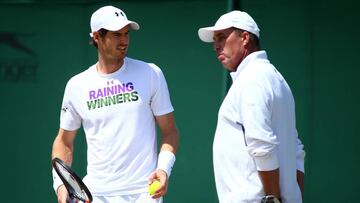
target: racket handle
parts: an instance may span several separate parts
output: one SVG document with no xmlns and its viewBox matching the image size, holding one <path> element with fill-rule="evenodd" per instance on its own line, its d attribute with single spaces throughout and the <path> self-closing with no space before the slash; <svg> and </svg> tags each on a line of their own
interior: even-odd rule
<svg viewBox="0 0 360 203">
<path fill-rule="evenodd" d="M 76 198 L 72 198 L 69 196 L 68 195 L 66 202 L 67 203 L 77 203 Z"/>
</svg>

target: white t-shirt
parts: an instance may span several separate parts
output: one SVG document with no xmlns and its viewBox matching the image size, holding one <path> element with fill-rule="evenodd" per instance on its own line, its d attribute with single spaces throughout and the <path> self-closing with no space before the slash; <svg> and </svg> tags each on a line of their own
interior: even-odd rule
<svg viewBox="0 0 360 203">
<path fill-rule="evenodd" d="M 281 197 L 283 203 L 302 203 L 301 191 L 297 183 L 296 170 L 304 171 L 304 155 L 303 146 L 298 138 L 295 122 L 295 106 L 291 90 L 283 77 L 268 60 L 265 51 L 258 51 L 247 56 L 241 63 L 236 72 L 231 73 L 233 83 L 226 96 L 219 110 L 217 127 L 213 145 L 213 157 L 216 185 L 219 199 L 221 203 L 234 203 L 259 202 L 264 195 L 263 187 L 258 175 L 258 171 L 267 171 L 280 168 L 280 179 Z"/>
<path fill-rule="evenodd" d="M 154 116 L 164 115 L 173 111 L 166 82 L 162 72 L 156 65 L 147 63 L 129 58 L 125 58 L 123 66 L 117 71 L 111 74 L 101 75 L 96 71 L 96 64 L 83 72 L 71 78 L 67 84 L 64 95 L 61 114 L 60 127 L 66 130 L 76 130 L 83 126 L 87 143 L 87 174 L 84 181 L 93 195 L 102 195 L 106 196 L 142 193 L 147 191 L 147 178 L 156 167 L 157 157 L 156 129 Z"/>
</svg>

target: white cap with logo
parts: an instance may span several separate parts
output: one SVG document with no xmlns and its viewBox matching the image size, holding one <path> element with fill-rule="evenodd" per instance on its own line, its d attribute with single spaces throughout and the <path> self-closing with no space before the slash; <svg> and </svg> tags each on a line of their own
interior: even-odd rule
<svg viewBox="0 0 360 203">
<path fill-rule="evenodd" d="M 128 20 L 125 13 L 121 10 L 120 9 L 113 6 L 105 6 L 100 8 L 92 14 L 90 22 L 91 30 L 90 36 L 93 37 L 92 33 L 98 31 L 103 28 L 104 29 L 111 31 L 115 31 L 119 30 L 128 25 L 129 25 L 131 29 L 136 30 L 140 28 L 137 22 L 131 21 Z"/>
<path fill-rule="evenodd" d="M 253 18 L 248 14 L 245 12 L 239 11 L 235 10 L 237 11 L 232 11 L 221 16 L 216 22 L 214 26 L 201 28 L 198 30 L 198 34 L 201 40 L 205 42 L 213 42 L 213 37 L 214 31 L 224 30 L 225 29 L 233 27 L 247 31 L 255 35 L 259 38 L 260 38 L 260 30 L 257 25 Z"/>
</svg>

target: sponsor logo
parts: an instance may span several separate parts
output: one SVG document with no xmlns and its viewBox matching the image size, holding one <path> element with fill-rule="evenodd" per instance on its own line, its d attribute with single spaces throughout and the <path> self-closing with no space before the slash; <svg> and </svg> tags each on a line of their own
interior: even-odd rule
<svg viewBox="0 0 360 203">
<path fill-rule="evenodd" d="M 23 41 L 29 39 L 34 35 L 14 32 L 0 32 L 0 50 L 2 54 L 0 57 L 0 82 L 10 82 L 14 83 L 19 82 L 31 82 L 35 81 L 37 73 L 38 66 L 38 60 L 36 54 L 31 47 L 27 46 Z"/>
</svg>

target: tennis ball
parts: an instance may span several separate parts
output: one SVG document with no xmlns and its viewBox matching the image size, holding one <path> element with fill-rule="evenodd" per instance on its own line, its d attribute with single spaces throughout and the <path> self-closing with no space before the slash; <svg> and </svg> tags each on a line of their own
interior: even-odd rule
<svg viewBox="0 0 360 203">
<path fill-rule="evenodd" d="M 148 191 L 151 196 L 155 194 L 155 192 L 159 189 L 161 184 L 160 183 L 158 180 L 154 180 L 148 187 Z"/>
</svg>

